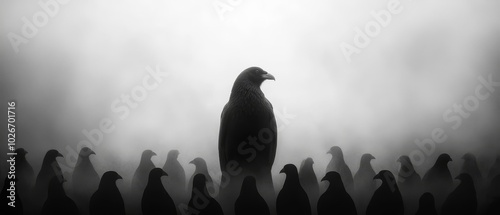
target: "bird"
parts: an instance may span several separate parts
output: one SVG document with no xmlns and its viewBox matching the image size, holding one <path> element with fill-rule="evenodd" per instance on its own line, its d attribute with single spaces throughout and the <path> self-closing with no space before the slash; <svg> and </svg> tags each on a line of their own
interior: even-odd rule
<svg viewBox="0 0 500 215">
<path fill-rule="evenodd" d="M 162 169 L 168 174 L 168 177 L 163 177 L 162 180 L 164 186 L 173 199 L 176 205 L 186 202 L 187 204 L 187 199 L 188 195 L 186 195 L 186 176 L 185 171 L 177 159 L 179 155 L 179 150 L 170 150 L 167 156 L 167 159 Z"/>
<path fill-rule="evenodd" d="M 55 176 L 50 180 L 48 188 L 47 198 L 43 206 L 41 213 L 43 215 L 79 215 L 80 213 L 78 208 L 74 201 L 66 195 L 62 184 L 67 180 Z"/>
<path fill-rule="evenodd" d="M 193 183 L 193 187 L 190 200 L 188 206 L 189 214 L 208 215 L 223 215 L 224 213 L 220 205 L 214 198 L 209 195 L 206 185 L 206 178 L 204 174 L 198 174 L 194 176 Z"/>
<path fill-rule="evenodd" d="M 330 149 L 327 153 L 331 154 L 333 156 L 332 157 L 326 169 L 326 172 L 334 171 L 339 173 L 340 174 L 345 186 L 347 191 L 351 193 L 353 192 L 354 186 L 353 176 L 351 171 L 350 169 L 345 162 L 342 150 L 339 146 L 334 146 L 330 148 Z"/>
<path fill-rule="evenodd" d="M 468 173 L 462 173 L 454 179 L 460 180 L 460 184 L 450 193 L 444 202 L 442 206 L 441 215 L 472 215 L 476 214 L 478 204 L 477 200 L 476 191 L 474 185 L 473 179 Z"/>
<path fill-rule="evenodd" d="M 373 179 L 376 174 L 371 164 L 371 160 L 376 158 L 372 155 L 367 153 L 362 155 L 360 162 L 360 166 L 358 170 L 355 174 L 353 179 L 354 181 L 354 200 L 357 206 L 359 214 L 365 214 L 366 207 L 370 200 L 370 198 L 373 194 L 376 188 L 376 184 Z"/>
<path fill-rule="evenodd" d="M 32 167 L 26 158 L 26 154 L 29 153 L 23 148 L 18 148 L 15 150 L 16 156 L 15 155 L 16 163 L 16 173 L 18 188 L 21 189 L 28 190 L 32 189 L 33 186 L 35 182 L 35 174 Z"/>
<path fill-rule="evenodd" d="M 222 110 L 219 133 L 218 146 L 220 168 L 226 177 L 221 177 L 221 184 L 226 184 L 220 188 L 220 194 L 225 203 L 224 207 L 226 211 L 234 211 L 232 208 L 242 181 L 248 175 L 255 176 L 258 189 L 262 191 L 262 195 L 271 208 L 273 208 L 275 197 L 271 171 L 275 158 L 276 153 L 278 132 L 276 120 L 271 102 L 266 98 L 260 87 L 265 80 L 275 80 L 275 77 L 261 68 L 257 67 L 250 67 L 241 72 L 237 77 L 232 88 L 229 100 Z M 237 164 L 239 170 L 237 174 L 232 173 L 234 164 Z"/>
<path fill-rule="evenodd" d="M 462 158 L 464 161 L 462 168 L 460 172 L 469 174 L 472 178 L 476 187 L 478 188 L 483 185 L 482 184 L 483 177 L 482 176 L 477 163 L 476 158 L 472 153 L 465 153 Z"/>
<path fill-rule="evenodd" d="M 103 175 L 100 181 L 99 187 L 90 198 L 89 209 L 90 215 L 126 215 L 125 206 L 123 198 L 115 182 L 119 179 L 123 179 L 117 172 L 113 171 L 106 171 Z"/>
<path fill-rule="evenodd" d="M 381 214 L 388 215 L 404 215 L 404 205 L 402 197 L 393 174 L 387 170 L 382 170 L 372 179 L 381 179 L 382 183 L 379 188 L 377 188 L 370 201 L 366 210 L 366 215 L 377 215 Z"/>
<path fill-rule="evenodd" d="M 58 157 L 63 157 L 63 155 L 56 150 L 52 149 L 47 151 L 42 162 L 41 168 L 37 176 L 34 189 L 36 195 L 37 195 L 36 199 L 41 200 L 45 200 L 47 196 L 47 188 L 49 185 L 50 180 L 54 177 L 59 177 L 60 180 L 62 180 L 63 175 L 60 167 L 56 159 Z M 39 205 L 34 206 L 38 207 Z"/>
<path fill-rule="evenodd" d="M 404 155 L 399 157 L 398 161 L 401 165 L 398 174 L 398 185 L 404 200 L 405 207 L 405 211 L 409 214 L 414 214 L 418 209 L 418 200 L 421 194 L 421 179 L 420 175 L 416 172 L 412 163 L 409 156 Z"/>
<path fill-rule="evenodd" d="M 488 173 L 488 181 L 491 181 L 495 176 L 500 175 L 500 156 L 499 154 L 496 158 L 496 159 L 494 163 L 490 169 Z"/>
<path fill-rule="evenodd" d="M 4 181 L 3 187 L 0 193 L 2 199 L 0 208 L 2 212 L 2 214 L 15 214 L 22 215 L 24 212 L 23 204 L 20 193 L 16 193 L 16 189 L 20 188 L 17 186 L 18 180 L 13 178 L 11 179 L 7 176 Z M 12 194 L 10 190 L 14 190 Z"/>
<path fill-rule="evenodd" d="M 319 185 L 318 180 L 314 171 L 313 166 L 314 162 L 312 158 L 308 157 L 303 161 L 299 171 L 299 180 L 302 186 L 306 192 L 311 206 L 316 206 L 317 204 L 320 193 Z M 316 215 L 316 207 L 312 207 L 312 213 Z"/>
<path fill-rule="evenodd" d="M 252 176 L 247 176 L 243 181 L 241 188 L 241 191 L 235 203 L 235 215 L 270 215 L 270 210 L 266 202 L 263 198 L 259 193 L 256 184 L 256 179 Z"/>
<path fill-rule="evenodd" d="M 426 193 L 422 194 L 419 200 L 419 207 L 416 214 L 414 215 L 438 215 L 437 211 L 436 210 L 435 203 L 433 195 L 429 192 L 424 192 Z"/>
<path fill-rule="evenodd" d="M 214 193 L 215 191 L 215 186 L 211 177 L 208 171 L 207 163 L 206 162 L 203 158 L 199 157 L 198 157 L 194 159 L 189 163 L 195 165 L 195 170 L 193 174 L 190 179 L 189 183 L 189 187 L 188 191 L 191 192 L 192 190 L 193 183 L 194 177 L 198 174 L 202 174 L 205 176 L 207 185 L 207 189 L 209 190 L 209 193 Z"/>
<path fill-rule="evenodd" d="M 342 178 L 339 173 L 334 171 L 329 171 L 322 179 L 322 181 L 328 181 L 329 185 L 327 189 L 321 196 L 318 201 L 317 205 L 317 209 L 318 215 L 329 215 L 333 214 L 352 215 L 356 215 L 357 213 L 356 207 L 353 200 L 346 190 L 344 186 Z"/>
<path fill-rule="evenodd" d="M 144 191 L 142 198 L 141 204 L 143 215 L 162 214 L 177 214 L 177 210 L 173 200 L 165 189 L 162 184 L 161 177 L 164 176 L 168 176 L 168 174 L 160 168 L 154 168 L 149 174 L 148 182 Z"/>
<path fill-rule="evenodd" d="M 133 176 L 132 183 L 132 190 L 139 192 L 142 192 L 147 184 L 149 172 L 153 169 L 155 168 L 155 166 L 151 160 L 152 156 L 157 156 L 155 155 L 157 154 L 150 150 L 146 150 L 142 153 L 139 165 L 135 172 Z"/>
<path fill-rule="evenodd" d="M 311 215 L 311 208 L 307 194 L 300 184 L 298 172 L 296 166 L 292 164 L 286 164 L 280 172 L 286 174 L 286 178 L 283 187 L 280 191 L 277 197 L 276 202 L 276 209 L 278 215 L 287 215 L 291 214 L 300 215 Z"/>
<path fill-rule="evenodd" d="M 448 163 L 452 161 L 451 157 L 448 154 L 444 153 L 439 155 L 434 165 L 427 171 L 422 179 L 422 183 L 425 187 L 426 191 L 430 191 L 433 194 L 436 201 L 436 205 L 437 211 L 440 211 L 442 205 L 448 194 L 451 190 L 453 185 L 453 180 L 450 171 L 448 167 Z"/>
<path fill-rule="evenodd" d="M 80 151 L 75 168 L 72 175 L 72 182 L 73 186 L 74 198 L 82 210 L 82 212 L 86 214 L 88 209 L 89 200 L 92 194 L 97 190 L 100 180 L 99 176 L 90 160 L 90 155 L 95 155 L 94 151 L 87 147 L 83 147 Z"/>
</svg>

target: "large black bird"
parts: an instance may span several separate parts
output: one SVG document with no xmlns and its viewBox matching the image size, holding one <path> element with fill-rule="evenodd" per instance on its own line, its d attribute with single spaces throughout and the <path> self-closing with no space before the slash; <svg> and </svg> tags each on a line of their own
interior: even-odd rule
<svg viewBox="0 0 500 215">
<path fill-rule="evenodd" d="M 309 199 L 310 205 L 313 206 L 317 205 L 320 193 L 318 180 L 313 168 L 313 166 L 314 162 L 312 158 L 309 157 L 303 161 L 299 171 L 299 176 L 300 182 L 307 194 Z M 312 213 L 316 215 L 316 207 L 312 207 Z"/>
<path fill-rule="evenodd" d="M 418 207 L 418 200 L 422 192 L 421 185 L 421 179 L 420 175 L 416 172 L 412 163 L 409 157 L 404 155 L 397 160 L 401 165 L 398 174 L 398 185 L 404 200 L 406 214 L 413 214 L 417 211 Z"/>
<path fill-rule="evenodd" d="M 207 189 L 210 193 L 214 193 L 215 191 L 215 186 L 211 177 L 208 171 L 208 167 L 206 162 L 203 158 L 199 157 L 198 157 L 194 159 L 189 163 L 195 165 L 195 170 L 193 174 L 190 179 L 188 186 L 189 186 L 188 192 L 192 192 L 193 181 L 195 176 L 198 174 L 202 174 L 205 176 Z"/>
<path fill-rule="evenodd" d="M 435 206 L 435 202 L 434 198 L 432 194 L 428 192 L 426 192 L 420 197 L 419 202 L 419 207 L 416 214 L 414 215 L 436 215 L 438 214 Z"/>
<path fill-rule="evenodd" d="M 235 203 L 235 215 L 270 215 L 270 210 L 266 202 L 259 193 L 257 189 L 255 177 L 251 176 L 247 176 L 244 180 L 242 185 L 240 194 Z"/>
<path fill-rule="evenodd" d="M 449 155 L 444 153 L 440 155 L 437 159 L 435 163 L 426 173 L 422 179 L 422 183 L 426 188 L 426 190 L 431 192 L 434 196 L 436 201 L 436 207 L 439 212 L 443 203 L 453 186 L 453 180 L 450 171 L 448 167 L 448 163 L 453 160 Z"/>
<path fill-rule="evenodd" d="M 371 160 L 375 159 L 374 155 L 368 154 L 363 154 L 360 160 L 360 166 L 353 179 L 354 181 L 354 199 L 360 214 L 364 214 L 367 206 L 370 200 L 370 198 L 373 194 L 376 188 L 376 184 L 373 179 L 376 174 L 371 164 Z"/>
<path fill-rule="evenodd" d="M 72 178 L 73 190 L 74 194 L 73 195 L 76 201 L 84 214 L 87 214 L 87 212 L 90 196 L 97 190 L 99 183 L 100 179 L 92 164 L 90 160 L 90 155 L 95 155 L 94 151 L 87 147 L 83 147 L 80 151 L 75 168 L 73 172 Z"/>
<path fill-rule="evenodd" d="M 26 159 L 26 155 L 28 152 L 23 148 L 17 148 L 14 152 L 18 154 L 15 156 L 16 162 L 16 172 L 17 184 L 19 189 L 24 189 L 24 190 L 32 188 L 35 182 L 35 175 L 32 167 L 28 161 Z"/>
<path fill-rule="evenodd" d="M 272 179 L 271 172 L 275 157 L 277 145 L 277 126 L 272 104 L 266 98 L 260 87 L 264 80 L 275 80 L 274 76 L 258 67 L 251 67 L 241 72 L 236 79 L 232 88 L 230 97 L 222 112 L 219 134 L 219 158 L 221 170 L 229 178 L 223 177 L 221 184 L 227 184 L 227 186 L 221 187 L 221 194 L 226 203 L 224 210 L 233 211 L 231 208 L 234 204 L 240 186 L 243 180 L 246 176 L 251 175 L 256 178 L 257 186 L 262 192 L 263 197 L 269 204 L 274 202 L 275 196 Z M 242 172 L 234 173 L 233 169 L 235 163 Z"/>
<path fill-rule="evenodd" d="M 16 189 L 19 189 L 18 184 L 17 186 L 18 180 L 14 179 L 8 179 L 8 177 L 6 177 L 4 181 L 3 188 L 0 193 L 1 197 L 0 198 L 2 199 L 0 208 L 2 212 L 2 214 L 12 214 L 21 215 L 24 213 L 23 208 L 23 204 L 20 193 L 16 193 Z M 14 188 L 14 190 L 11 196 L 11 186 Z M 10 183 L 14 183 L 12 186 Z"/>
<path fill-rule="evenodd" d="M 209 195 L 206 185 L 206 180 L 205 175 L 201 174 L 194 175 L 193 186 L 190 202 L 189 200 L 188 206 L 189 214 L 208 215 L 223 215 L 224 213 L 219 203 L 213 198 Z"/>
<path fill-rule="evenodd" d="M 164 214 L 171 214 L 175 215 L 177 213 L 176 206 L 173 201 L 173 200 L 164 188 L 162 184 L 161 177 L 164 176 L 168 176 L 168 174 L 160 168 L 155 168 L 150 171 L 148 182 L 144 191 L 141 204 L 142 208 L 143 215 Z"/>
<path fill-rule="evenodd" d="M 64 157 L 56 150 L 52 149 L 52 150 L 47 151 L 43 160 L 41 168 L 39 173 L 36 179 L 35 188 L 35 194 L 38 201 L 42 201 L 46 199 L 47 195 L 47 188 L 49 185 L 50 180 L 54 177 L 58 177 L 62 182 L 63 178 L 63 175 L 60 167 L 56 159 L 58 157 Z M 41 202 L 37 202 L 35 207 L 39 207 Z"/>
<path fill-rule="evenodd" d="M 387 170 L 381 170 L 373 179 L 380 179 L 382 182 L 381 186 L 376 190 L 371 199 L 366 210 L 366 215 L 378 215 L 382 214 L 387 215 L 404 215 L 404 205 L 402 197 L 396 182 L 396 180 L 391 172 Z"/>
<path fill-rule="evenodd" d="M 116 181 L 123 178 L 119 174 L 113 171 L 109 171 L 104 173 L 102 177 L 97 191 L 91 196 L 89 207 L 90 215 L 126 215 L 124 201 L 120 192 L 116 185 Z"/>
<path fill-rule="evenodd" d="M 346 215 L 356 215 L 357 213 L 356 207 L 352 198 L 347 192 L 345 188 L 340 174 L 336 172 L 332 171 L 326 174 L 322 181 L 329 181 L 329 186 L 325 192 L 320 197 L 317 205 L 317 209 L 318 215 L 329 215 L 333 214 Z"/>
<path fill-rule="evenodd" d="M 354 182 L 352 173 L 350 169 L 345 162 L 342 150 L 341 148 L 337 146 L 333 146 L 327 153 L 331 154 L 332 156 L 331 160 L 327 166 L 326 172 L 334 171 L 339 173 L 341 176 L 342 180 L 344 183 L 346 190 L 350 193 L 352 193 L 354 186 Z"/>
<path fill-rule="evenodd" d="M 277 215 L 288 215 L 292 214 L 299 215 L 311 215 L 311 208 L 307 194 L 300 184 L 298 172 L 296 166 L 292 164 L 286 164 L 280 173 L 286 173 L 286 179 L 282 188 L 277 197 L 276 204 Z"/>
<path fill-rule="evenodd" d="M 450 193 L 444 202 L 441 211 L 441 215 L 472 215 L 476 214 L 478 202 L 477 201 L 476 191 L 474 185 L 473 179 L 468 173 L 463 173 L 455 178 L 461 181 L 459 185 L 455 189 L 455 190 Z"/>
<path fill-rule="evenodd" d="M 74 201 L 66 195 L 62 184 L 66 181 L 56 176 L 55 176 L 50 180 L 48 188 L 47 198 L 43 206 L 41 214 L 44 215 L 79 215 L 80 213 L 78 208 Z"/>
<path fill-rule="evenodd" d="M 186 195 L 186 176 L 184 168 L 181 165 L 178 160 L 179 152 L 178 150 L 172 150 L 168 153 L 166 161 L 162 169 L 168 174 L 168 177 L 162 177 L 162 181 L 168 193 L 170 194 L 176 205 L 178 205 L 181 203 L 187 203 L 187 199 L 188 195 Z"/>
<path fill-rule="evenodd" d="M 465 173 L 469 174 L 472 178 L 476 187 L 478 188 L 482 186 L 483 180 L 483 178 L 480 170 L 479 169 L 476 158 L 472 153 L 465 153 L 462 158 L 464 162 L 462 166 L 461 173 Z"/>
</svg>

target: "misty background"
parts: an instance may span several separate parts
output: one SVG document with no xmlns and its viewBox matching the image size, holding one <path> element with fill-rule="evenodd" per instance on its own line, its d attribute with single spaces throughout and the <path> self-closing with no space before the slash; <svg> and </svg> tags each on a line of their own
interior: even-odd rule
<svg viewBox="0 0 500 215">
<path fill-rule="evenodd" d="M 228 100 L 233 82 L 239 73 L 250 66 L 259 66 L 276 77 L 276 81 L 263 82 L 262 90 L 273 105 L 275 112 L 287 117 L 277 119 L 279 130 L 277 155 L 273 170 L 275 184 L 284 181 L 284 175 L 277 174 L 286 163 L 298 164 L 307 157 L 313 157 L 316 174 L 321 178 L 331 157 L 327 152 L 333 144 L 342 147 L 348 165 L 355 174 L 361 155 L 370 152 L 376 159 L 371 162 L 376 172 L 386 168 L 396 173 L 398 166 L 396 161 L 399 156 L 419 149 L 414 141 L 429 138 L 433 129 L 442 127 L 448 137 L 446 142 L 437 145 L 434 153 L 425 156 L 422 164 L 415 167 L 422 176 L 441 152 L 449 152 L 454 161 L 449 165 L 453 175 L 457 175 L 462 163 L 461 156 L 468 151 L 476 154 L 483 175 L 500 153 L 500 89 L 494 92 L 455 130 L 443 120 L 442 114 L 455 103 L 461 104 L 479 84 L 478 77 L 493 74 L 493 79 L 500 80 L 500 1 L 471 1 L 461 0 L 419 1 L 401 0 L 402 13 L 393 15 L 389 25 L 382 28 L 380 33 L 348 63 L 340 48 L 341 43 L 353 44 L 356 26 L 363 30 L 367 23 L 374 20 L 369 12 L 387 9 L 388 0 L 355 1 L 243 0 L 239 1 L 155 0 L 139 1 L 107 0 L 72 1 L 60 7 L 58 13 L 15 53 L 6 35 L 11 32 L 21 35 L 22 17 L 32 20 L 34 14 L 42 10 L 37 1 L 20 0 L 16 1 L 0 1 L 0 97 L 0 133 L 4 141 L 0 149 L 1 157 L 7 160 L 6 123 L 7 101 L 16 100 L 17 146 L 28 150 L 27 159 L 38 174 L 45 151 L 55 148 L 66 157 L 58 159 L 64 169 L 76 161 L 77 144 L 87 138 L 81 132 L 99 128 L 100 120 L 110 118 L 116 127 L 112 133 L 104 135 L 103 143 L 92 148 L 98 155 L 90 157 L 100 175 L 109 170 L 116 170 L 128 184 L 137 168 L 142 150 L 150 149 L 157 153 L 152 162 L 162 168 L 169 150 L 180 150 L 179 160 L 190 177 L 195 167 L 188 162 L 197 157 L 206 158 L 211 176 L 218 180 L 220 175 L 217 146 L 220 116 L 223 107 Z M 123 120 L 111 108 L 113 102 L 137 87 L 148 74 L 145 68 L 158 66 L 169 75 Z M 213 4 L 230 6 L 231 10 L 224 12 L 222 20 Z M 1 162 L 1 177 L 5 177 L 8 162 Z"/>
</svg>

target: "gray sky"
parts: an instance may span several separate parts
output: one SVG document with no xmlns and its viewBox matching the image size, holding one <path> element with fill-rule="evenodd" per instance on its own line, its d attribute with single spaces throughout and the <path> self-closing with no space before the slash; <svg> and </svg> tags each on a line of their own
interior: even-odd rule
<svg viewBox="0 0 500 215">
<path fill-rule="evenodd" d="M 175 148 L 181 151 L 180 160 L 190 174 L 195 168 L 187 162 L 198 156 L 206 159 L 214 177 L 218 174 L 217 142 L 220 113 L 228 98 L 234 80 L 241 71 L 250 66 L 259 66 L 276 77 L 276 81 L 265 82 L 261 88 L 282 118 L 278 118 L 279 142 L 277 157 L 273 171 L 278 181 L 284 178 L 277 173 L 285 163 L 299 164 L 302 159 L 313 157 L 318 175 L 322 175 L 330 157 L 325 153 L 332 145 L 342 146 L 348 164 L 355 173 L 361 154 L 370 152 L 378 159 L 371 161 L 376 171 L 383 169 L 397 170 L 395 160 L 402 154 L 409 154 L 420 148 L 413 141 L 430 138 L 433 129 L 442 128 L 448 140 L 436 145 L 435 152 L 425 155 L 423 162 L 415 168 L 423 174 L 441 152 L 450 152 L 454 161 L 451 173 L 457 173 L 463 153 L 470 151 L 477 155 L 482 169 L 486 170 L 500 151 L 498 129 L 499 124 L 500 90 L 493 92 L 487 99 L 481 100 L 456 129 L 442 115 L 455 104 L 463 104 L 480 84 L 478 76 L 488 80 L 489 75 L 498 80 L 500 49 L 500 2 L 455 0 L 425 1 L 351 1 L 248 0 L 234 1 L 217 0 L 201 1 L 123 1 L 73 0 L 66 4 L 58 4 L 59 8 L 27 43 L 18 45 L 19 52 L 15 53 L 8 34 L 23 36 L 23 16 L 32 22 L 35 15 L 44 11 L 35 1 L 0 1 L 0 53 L 2 101 L 14 99 L 18 102 L 18 146 L 29 150 L 28 159 L 38 173 L 44 152 L 53 147 L 68 156 L 67 166 L 78 143 L 86 139 L 82 132 L 98 128 L 101 119 L 111 119 L 115 128 L 113 132 L 103 135 L 103 143 L 93 149 L 98 153 L 93 159 L 98 173 L 113 169 L 130 179 L 143 149 L 151 149 L 159 155 L 153 161 L 162 167 L 168 151 Z M 149 74 L 145 68 L 149 66 L 155 69 L 158 64 L 161 71 L 170 73 L 155 89 L 150 90 L 125 119 L 111 108 L 114 101 L 134 91 Z M 340 44 L 354 45 L 357 28 L 362 29 L 378 20 L 370 12 L 388 11 L 388 4 L 398 4 L 399 13 L 391 15 L 385 26 L 369 38 L 370 42 L 347 61 Z M 0 120 L 6 122 L 5 114 L 0 114 Z M 228 9 L 222 12 L 213 5 Z M 5 154 L 6 147 L 1 147 L 1 153 Z M 0 110 L 7 109 L 4 102 Z M 459 116 L 455 111 L 449 116 Z"/>
</svg>

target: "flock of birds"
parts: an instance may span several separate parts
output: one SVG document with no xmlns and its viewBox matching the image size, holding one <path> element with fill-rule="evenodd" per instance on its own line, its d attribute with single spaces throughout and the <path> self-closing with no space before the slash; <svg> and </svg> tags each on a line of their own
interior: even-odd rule
<svg viewBox="0 0 500 215">
<path fill-rule="evenodd" d="M 468 153 L 463 156 L 464 162 L 459 175 L 454 178 L 461 182 L 456 186 L 448 167 L 451 157 L 447 154 L 441 154 L 433 165 L 422 178 L 414 169 L 409 156 L 401 156 L 397 161 L 401 163 L 397 178 L 388 170 L 374 171 L 370 162 L 374 157 L 370 154 L 364 154 L 361 158 L 359 170 L 353 175 L 344 160 L 341 148 L 335 145 L 328 152 L 333 156 L 326 170 L 326 174 L 319 182 L 314 171 L 312 158 L 305 159 L 298 170 L 294 164 L 286 164 L 280 172 L 286 174 L 286 179 L 275 200 L 275 205 L 269 204 L 265 201 L 257 187 L 255 177 L 249 176 L 245 177 L 235 200 L 234 211 L 225 211 L 221 205 L 224 200 L 214 195 L 216 187 L 208 171 L 206 163 L 203 158 L 196 158 L 190 163 L 195 165 L 196 169 L 188 183 L 184 169 L 177 159 L 179 154 L 179 150 L 170 150 L 163 168 L 157 168 L 150 159 L 156 154 L 150 150 L 146 150 L 142 153 L 141 160 L 133 176 L 130 189 L 122 193 L 115 183 L 122 178 L 116 171 L 107 171 L 100 178 L 89 157 L 96 154 L 89 148 L 85 147 L 81 149 L 77 163 L 71 177 L 71 184 L 68 194 L 63 187 L 65 180 L 56 158 L 63 156 L 56 150 L 49 150 L 44 157 L 41 169 L 36 178 L 32 167 L 26 159 L 27 152 L 22 148 L 17 149 L 17 187 L 19 191 L 15 208 L 7 206 L 6 189 L 10 186 L 6 177 L 2 192 L 4 214 L 27 214 L 68 215 L 89 214 L 94 215 L 157 214 L 268 215 L 277 213 L 279 215 L 340 214 L 395 215 L 412 214 L 421 215 L 500 214 L 500 155 L 496 160 L 486 177 L 482 177 L 474 156 Z M 319 183 L 324 180 L 329 183 Z"/>
<path fill-rule="evenodd" d="M 346 164 L 340 147 L 334 146 L 328 151 L 332 156 L 321 184 L 314 171 L 312 158 L 305 159 L 298 169 L 294 164 L 286 164 L 280 172 L 287 176 L 280 191 L 275 190 L 271 172 L 276 154 L 278 131 L 272 105 L 265 97 L 259 86 L 266 80 L 275 80 L 274 76 L 257 67 L 250 67 L 242 72 L 235 80 L 230 97 L 221 114 L 218 151 L 221 174 L 220 186 L 216 184 L 208 172 L 207 164 L 203 158 L 196 158 L 190 162 L 197 167 L 188 182 L 184 169 L 177 159 L 180 151 L 173 150 L 168 153 L 164 168 L 157 168 L 150 159 L 155 153 L 149 149 L 144 151 L 128 188 L 120 190 L 115 182 L 123 178 L 115 171 L 105 172 L 100 178 L 89 157 L 96 152 L 86 147 L 81 149 L 67 191 L 63 185 L 66 180 L 56 159 L 62 156 L 57 150 L 49 150 L 44 157 L 41 169 L 36 178 L 33 169 L 26 159 L 26 152 L 23 148 L 16 149 L 17 207 L 7 206 L 9 179 L 5 180 L 2 195 L 3 201 L 1 209 L 9 214 L 72 215 L 81 214 L 100 215 L 151 214 L 248 215 L 327 215 L 331 214 L 402 215 L 406 214 L 427 215 L 487 215 L 500 214 L 500 156 L 486 178 L 482 177 L 474 156 L 468 153 L 463 156 L 464 162 L 461 173 L 455 178 L 461 182 L 456 186 L 448 167 L 451 157 L 442 153 L 422 178 L 414 169 L 409 156 L 402 156 L 397 160 L 402 164 L 396 178 L 389 170 L 374 171 L 370 162 L 375 158 L 370 154 L 362 155 L 359 169 L 354 175 Z"/>
</svg>

